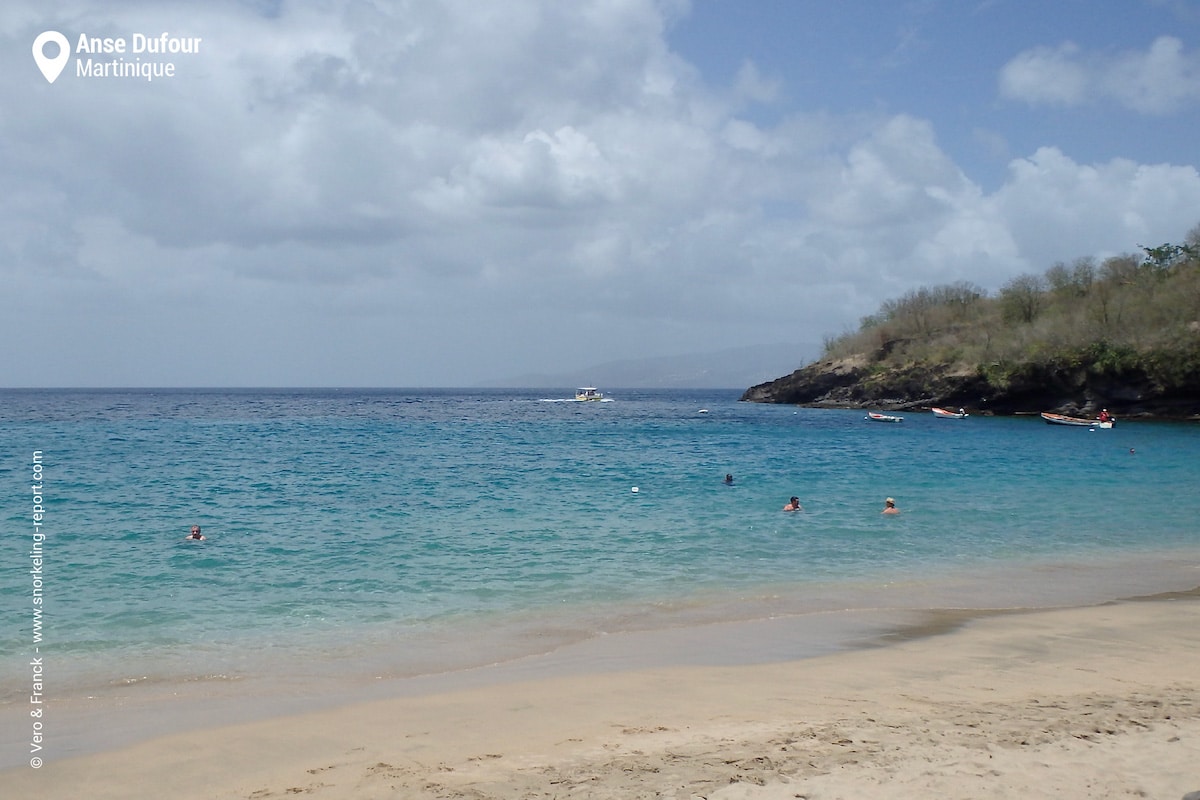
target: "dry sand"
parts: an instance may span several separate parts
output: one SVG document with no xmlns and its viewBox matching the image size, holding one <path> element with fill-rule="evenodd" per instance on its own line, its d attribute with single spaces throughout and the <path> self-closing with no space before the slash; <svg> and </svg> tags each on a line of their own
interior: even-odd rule
<svg viewBox="0 0 1200 800">
<path fill-rule="evenodd" d="M 909 638 L 884 646 L 782 664 L 732 667 L 669 668 L 498 684 L 424 696 L 405 696 L 231 727 L 185 731 L 124 749 L 0 772 L 0 797 L 45 800 L 61 798 L 319 798 L 323 800 L 386 798 L 707 798 L 712 800 L 806 798 L 1160 798 L 1176 800 L 1200 788 L 1200 602 L 1194 595 L 1073 609 L 984 616 L 948 633 Z"/>
</svg>

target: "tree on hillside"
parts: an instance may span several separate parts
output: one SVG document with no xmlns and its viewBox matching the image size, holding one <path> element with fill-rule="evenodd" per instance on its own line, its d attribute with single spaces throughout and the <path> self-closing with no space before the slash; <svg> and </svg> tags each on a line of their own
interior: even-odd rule
<svg viewBox="0 0 1200 800">
<path fill-rule="evenodd" d="M 877 313 L 863 318 L 858 331 L 827 340 L 824 355 L 833 358 L 863 356 L 876 365 L 899 368 L 918 364 L 953 364 L 959 369 L 975 364 L 990 376 L 1030 363 L 1091 364 L 1110 369 L 1140 369 L 1174 383 L 1200 372 L 1200 227 L 1192 228 L 1185 243 L 1142 248 L 1142 253 L 1113 256 L 1100 263 L 1090 257 L 1056 263 L 1041 274 L 1024 274 L 1010 280 L 993 296 L 974 284 L 961 283 L 911 290 L 899 299 L 884 301 Z"/>
<path fill-rule="evenodd" d="M 1160 273 L 1165 273 L 1174 267 L 1200 255 L 1200 248 L 1187 244 L 1180 245 L 1176 244 L 1165 243 L 1156 247 L 1150 247 L 1140 246 L 1146 255 L 1142 265 Z"/>
<path fill-rule="evenodd" d="M 1043 304 L 1044 294 L 1047 287 L 1046 281 L 1040 276 L 1025 273 L 1013 279 L 1000 289 L 1000 299 L 1004 320 L 1031 323 L 1037 316 Z"/>
<path fill-rule="evenodd" d="M 1045 274 L 1046 281 L 1051 291 L 1057 297 L 1066 299 L 1086 297 L 1090 291 L 1095 280 L 1096 274 L 1094 259 L 1085 257 L 1077 259 L 1069 266 L 1062 262 L 1058 262 L 1047 270 Z"/>
<path fill-rule="evenodd" d="M 1096 278 L 1096 270 L 1094 258 L 1089 257 L 1078 258 L 1073 264 L 1071 274 L 1072 284 L 1076 289 L 1078 296 L 1083 297 L 1088 294 Z"/>
<path fill-rule="evenodd" d="M 1136 282 L 1141 271 L 1141 263 L 1135 256 L 1129 255 L 1109 257 L 1100 266 L 1100 279 L 1121 285 L 1130 285 Z"/>
</svg>

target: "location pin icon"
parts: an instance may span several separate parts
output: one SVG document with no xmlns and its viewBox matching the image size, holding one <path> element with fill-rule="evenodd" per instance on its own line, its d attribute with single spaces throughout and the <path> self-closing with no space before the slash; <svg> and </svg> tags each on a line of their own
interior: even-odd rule
<svg viewBox="0 0 1200 800">
<path fill-rule="evenodd" d="M 64 69 L 70 57 L 70 47 L 67 38 L 62 34 L 56 31 L 44 31 L 34 41 L 32 51 L 37 66 L 49 83 L 53 83 Z M 59 48 L 58 56 L 47 57 L 42 50 L 49 41 L 57 44 Z"/>
</svg>

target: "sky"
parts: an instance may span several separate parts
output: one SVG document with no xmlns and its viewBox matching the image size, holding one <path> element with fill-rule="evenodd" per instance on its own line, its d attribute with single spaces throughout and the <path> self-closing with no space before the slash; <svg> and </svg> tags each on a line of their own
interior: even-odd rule
<svg viewBox="0 0 1200 800">
<path fill-rule="evenodd" d="M 432 0 L 353 2 L 68 0 L 59 4 L 9 0 L 0 17 L 0 387 L 144 386 L 472 386 L 518 374 L 572 372 L 607 361 L 795 342 L 798 367 L 824 339 L 853 329 L 883 301 L 922 287 L 967 280 L 993 292 L 1015 277 L 1088 256 L 1101 259 L 1184 238 L 1200 223 L 1200 4 L 1195 0 Z M 45 31 L 60 32 L 69 46 L 43 45 L 43 59 L 62 68 L 52 83 L 32 57 L 34 40 Z"/>
</svg>

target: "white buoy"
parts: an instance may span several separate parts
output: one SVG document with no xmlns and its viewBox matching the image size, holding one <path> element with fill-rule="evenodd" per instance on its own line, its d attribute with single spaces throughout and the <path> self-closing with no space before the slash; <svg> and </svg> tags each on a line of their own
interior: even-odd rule
<svg viewBox="0 0 1200 800">
<path fill-rule="evenodd" d="M 634 493 L 638 493 L 639 491 L 639 487 L 635 486 L 633 486 L 631 490 L 633 494 Z"/>
</svg>

